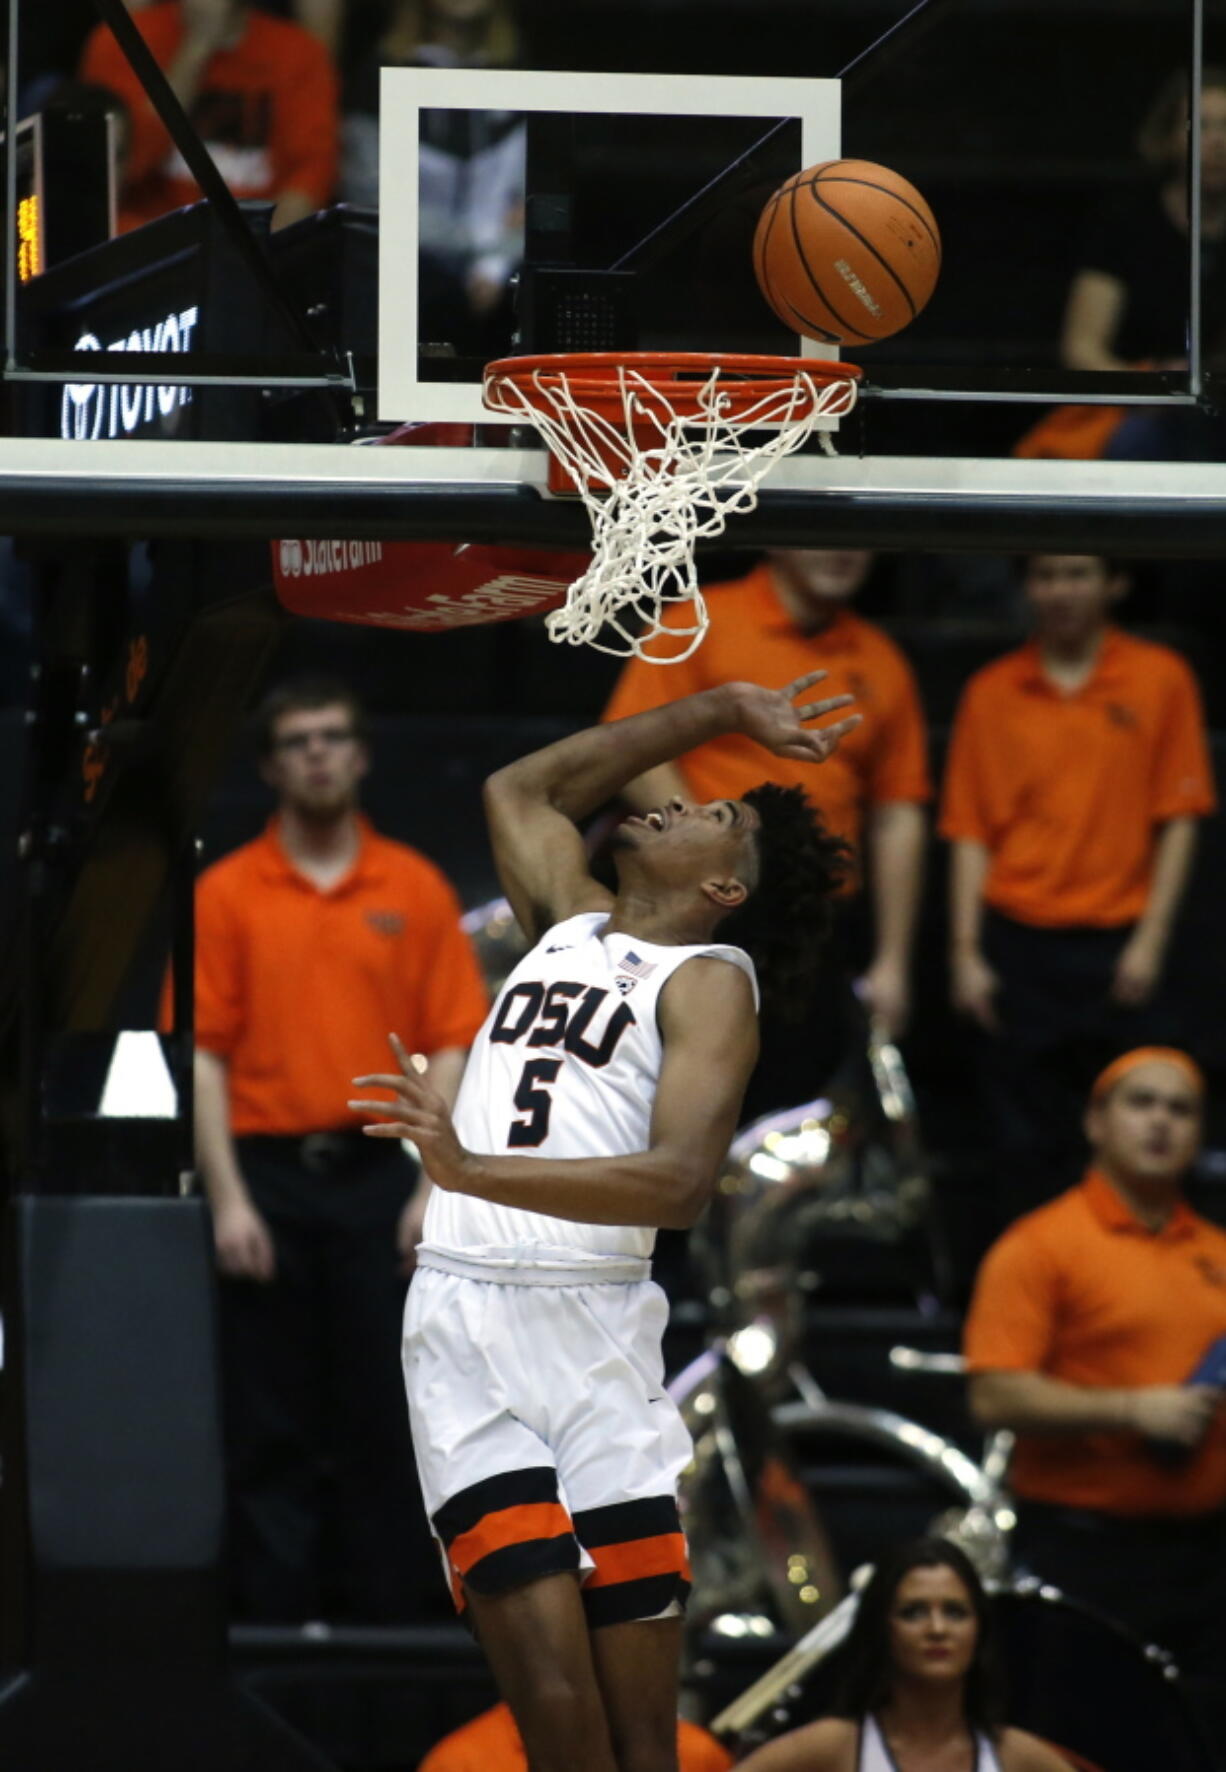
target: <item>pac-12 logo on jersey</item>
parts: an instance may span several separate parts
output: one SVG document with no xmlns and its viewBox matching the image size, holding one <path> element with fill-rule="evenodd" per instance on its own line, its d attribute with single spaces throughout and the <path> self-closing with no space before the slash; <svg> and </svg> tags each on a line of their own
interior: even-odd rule
<svg viewBox="0 0 1226 1772">
<path fill-rule="evenodd" d="M 635 1014 L 625 1002 L 617 1003 L 598 1032 L 596 1025 L 611 993 L 599 986 L 563 980 L 546 985 L 540 981 L 525 981 L 507 989 L 500 1001 L 488 1037 L 492 1044 L 514 1045 L 522 1042 L 528 1048 L 560 1048 L 594 1069 L 608 1065 L 628 1027 L 635 1025 Z M 529 1057 L 524 1064 L 512 1101 L 524 1118 L 512 1120 L 506 1134 L 511 1148 L 533 1148 L 543 1143 L 548 1134 L 552 1105 L 551 1087 L 556 1081 L 564 1061 L 563 1057 Z"/>
</svg>

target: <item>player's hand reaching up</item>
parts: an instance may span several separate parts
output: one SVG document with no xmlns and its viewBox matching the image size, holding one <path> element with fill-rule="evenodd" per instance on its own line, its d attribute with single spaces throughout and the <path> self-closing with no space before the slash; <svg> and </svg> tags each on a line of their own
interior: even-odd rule
<svg viewBox="0 0 1226 1772">
<path fill-rule="evenodd" d="M 737 698 L 740 730 L 775 755 L 819 764 L 833 754 L 842 738 L 860 724 L 863 715 L 856 712 L 822 726 L 811 725 L 848 706 L 855 700 L 851 693 L 797 703 L 796 699 L 825 679 L 827 672 L 819 670 L 803 675 L 777 691 L 747 682 L 730 686 Z"/>
<path fill-rule="evenodd" d="M 418 1148 L 424 1169 L 434 1184 L 450 1191 L 463 1191 L 463 1176 L 471 1158 L 458 1141 L 448 1104 L 441 1094 L 427 1081 L 418 1066 L 395 1034 L 388 1035 L 399 1072 L 358 1076 L 352 1080 L 356 1088 L 390 1090 L 392 1101 L 361 1099 L 349 1100 L 350 1110 L 380 1117 L 362 1129 L 368 1137 L 410 1139 Z"/>
</svg>

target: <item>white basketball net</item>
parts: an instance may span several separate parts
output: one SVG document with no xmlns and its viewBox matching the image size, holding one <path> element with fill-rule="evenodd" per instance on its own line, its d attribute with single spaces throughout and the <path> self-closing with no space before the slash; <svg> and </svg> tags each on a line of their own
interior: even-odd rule
<svg viewBox="0 0 1226 1772">
<path fill-rule="evenodd" d="M 681 662 L 701 644 L 709 620 L 695 570 L 695 543 L 723 533 L 728 517 L 755 509 L 758 486 L 776 461 L 800 448 L 819 426 L 823 446 L 833 454 L 826 432 L 855 405 L 856 385 L 852 376 L 823 381 L 801 369 L 770 384 L 748 405 L 720 387 L 721 366 L 715 365 L 698 388 L 685 388 L 697 411 L 681 416 L 675 411 L 668 392 L 631 365 L 610 373 L 609 392 L 616 390 L 623 421 L 617 425 L 583 404 L 565 369 L 538 369 L 530 375 L 531 397 L 510 376 L 493 376 L 486 385 L 485 402 L 493 409 L 531 422 L 573 479 L 593 523 L 592 565 L 570 588 L 565 606 L 545 617 L 550 638 L 655 663 Z M 688 637 L 690 644 L 661 658 L 644 650 L 664 631 L 663 617 L 670 604 L 691 604 L 690 625 L 668 624 L 670 643 Z"/>
</svg>

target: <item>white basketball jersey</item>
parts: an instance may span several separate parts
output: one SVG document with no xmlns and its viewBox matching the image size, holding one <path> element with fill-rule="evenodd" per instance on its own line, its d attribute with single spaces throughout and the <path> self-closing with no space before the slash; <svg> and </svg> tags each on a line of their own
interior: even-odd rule
<svg viewBox="0 0 1226 1772">
<path fill-rule="evenodd" d="M 715 956 L 743 969 L 758 993 L 751 960 L 741 949 L 726 945 L 661 946 L 621 933 L 605 935 L 607 912 L 582 913 L 552 927 L 510 975 L 471 1050 L 456 1106 L 455 1121 L 460 1142 L 475 1153 L 592 1159 L 644 1151 L 649 1145 L 651 1115 L 663 1051 L 656 1013 L 660 991 L 678 967 L 695 956 Z M 427 1206 L 422 1249 L 495 1264 L 587 1264 L 650 1257 L 655 1227 L 587 1225 L 506 1207 L 435 1188 Z"/>
<path fill-rule="evenodd" d="M 858 1772 L 897 1772 L 896 1763 L 888 1748 L 875 1717 L 868 1715 L 862 1723 Z M 975 1772 L 1001 1772 L 1000 1762 L 989 1738 L 981 1734 L 975 1737 L 976 1751 Z"/>
</svg>

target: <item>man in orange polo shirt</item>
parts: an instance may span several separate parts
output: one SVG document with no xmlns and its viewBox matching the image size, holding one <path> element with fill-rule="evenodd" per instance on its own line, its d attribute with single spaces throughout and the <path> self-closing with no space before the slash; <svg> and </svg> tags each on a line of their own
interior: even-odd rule
<svg viewBox="0 0 1226 1772">
<path fill-rule="evenodd" d="M 435 866 L 412 849 L 379 836 L 358 812 L 358 789 L 369 763 L 362 710 L 346 685 L 320 679 L 286 686 L 270 695 L 259 718 L 263 776 L 278 798 L 266 833 L 209 868 L 199 882 L 196 911 L 196 1133 L 198 1161 L 212 1210 L 222 1289 L 222 1329 L 231 1503 L 230 1547 L 236 1614 L 251 1620 L 278 1622 L 336 1616 L 384 1622 L 413 1616 L 415 1584 L 433 1560 L 421 1531 L 399 1362 L 404 1276 L 420 1226 L 425 1191 L 399 1147 L 365 1140 L 347 1103 L 355 1057 L 367 1068 L 385 1067 L 393 1029 L 429 1060 L 429 1073 L 449 1100 L 454 1099 L 468 1046 L 485 1016 L 487 998 L 451 886 Z"/>
<path fill-rule="evenodd" d="M 925 804 L 930 795 L 925 722 L 912 670 L 893 640 L 849 607 L 870 572 L 872 555 L 863 551 L 777 550 L 747 578 L 706 589 L 711 625 L 701 646 L 681 663 L 660 665 L 633 660 L 624 668 L 603 718 L 618 719 L 745 676 L 763 684 L 781 684 L 816 668 L 827 672 L 822 694 L 852 693 L 863 722 L 842 744 L 828 776 L 786 758 L 769 758 L 769 780 L 806 791 L 830 831 L 846 840 L 865 863 L 874 921 L 857 992 L 891 1039 L 903 1032 L 909 1013 L 911 953 L 922 882 L 926 832 Z M 763 1026 L 763 1055 L 746 1103 L 750 1114 L 813 1096 L 847 1049 L 864 1045 L 860 1018 L 832 959 L 827 987 L 802 1032 Z M 640 814 L 677 796 L 702 802 L 737 798 L 763 778 L 761 752 L 735 733 L 702 746 L 630 784 L 623 797 Z M 684 624 L 687 617 L 679 606 L 666 619 L 666 628 Z"/>
<path fill-rule="evenodd" d="M 1032 642 L 975 674 L 964 691 L 951 740 L 939 830 L 951 843 L 951 972 L 954 1003 L 989 1036 L 978 1043 L 1004 1220 L 1066 1186 L 1083 1162 L 1082 1105 L 1092 1077 L 1112 1056 L 1137 1044 L 1180 1037 L 1176 1006 L 1162 985 L 1167 947 L 1191 869 L 1199 819 L 1215 809 L 1214 791 L 1199 693 L 1190 669 L 1174 651 L 1127 635 L 1109 619 L 1128 582 L 1112 562 L 1097 556 L 1041 555 L 1029 560 L 1024 583 L 1035 626 Z"/>
<path fill-rule="evenodd" d="M 1093 1163 L 1080 1185 L 1016 1222 L 989 1251 L 980 1270 L 964 1333 L 972 1413 L 983 1427 L 1017 1432 L 1010 1482 L 1019 1503 L 1019 1551 L 1026 1564 L 1073 1596 L 1097 1604 L 1143 1637 L 1171 1649 L 1187 1673 L 1216 1691 L 1220 1708 L 1226 1659 L 1226 1232 L 1195 1214 L 1182 1198 L 1182 1182 L 1199 1148 L 1205 1083 L 1198 1067 L 1180 1050 L 1153 1046 L 1122 1055 L 1094 1083 L 1085 1122 Z"/>
</svg>

